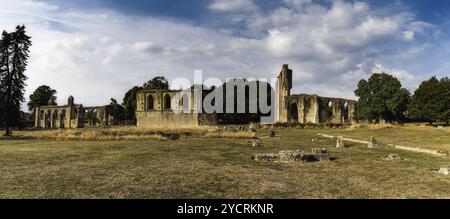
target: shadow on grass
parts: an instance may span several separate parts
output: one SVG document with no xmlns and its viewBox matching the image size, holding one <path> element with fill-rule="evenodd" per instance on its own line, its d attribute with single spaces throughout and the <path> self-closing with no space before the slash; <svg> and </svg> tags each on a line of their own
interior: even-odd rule
<svg viewBox="0 0 450 219">
<path fill-rule="evenodd" d="M 9 140 L 7 141 L 20 140 L 30 140 L 35 139 L 35 138 L 28 136 L 0 136 L 0 141 L 4 141 Z"/>
</svg>

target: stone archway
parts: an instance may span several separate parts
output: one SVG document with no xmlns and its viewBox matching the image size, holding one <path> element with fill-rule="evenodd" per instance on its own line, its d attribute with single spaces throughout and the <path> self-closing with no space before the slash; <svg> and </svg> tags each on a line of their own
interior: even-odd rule
<svg viewBox="0 0 450 219">
<path fill-rule="evenodd" d="M 149 111 L 154 110 L 154 99 L 153 95 L 149 95 L 147 98 L 147 110 Z"/>
<path fill-rule="evenodd" d="M 58 112 L 55 108 L 55 111 L 54 109 L 51 115 L 51 128 L 57 128 L 57 126 Z"/>
<path fill-rule="evenodd" d="M 291 105 L 290 103 L 289 110 L 289 121 L 292 122 L 299 122 L 298 109 L 297 103 L 292 103 Z"/>
<path fill-rule="evenodd" d="M 59 127 L 61 128 L 65 128 L 66 111 L 64 108 L 61 112 L 59 117 L 60 121 Z"/>
<path fill-rule="evenodd" d="M 48 109 L 45 115 L 45 128 L 51 128 L 51 111 L 49 110 Z"/>
<path fill-rule="evenodd" d="M 171 109 L 171 98 L 169 94 L 166 94 L 164 97 L 164 109 L 167 110 Z"/>
</svg>

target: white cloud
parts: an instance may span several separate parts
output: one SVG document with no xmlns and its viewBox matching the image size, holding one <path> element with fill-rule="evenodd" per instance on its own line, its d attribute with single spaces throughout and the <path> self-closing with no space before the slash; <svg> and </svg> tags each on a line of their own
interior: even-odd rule
<svg viewBox="0 0 450 219">
<path fill-rule="evenodd" d="M 392 75 L 401 81 L 403 87 L 406 87 L 412 94 L 420 82 L 423 78 L 419 76 L 416 76 L 412 74 L 405 70 L 398 69 L 392 68 L 385 68 L 383 65 L 376 63 L 373 67 L 371 72 L 376 73 L 387 73 Z"/>
<path fill-rule="evenodd" d="M 210 9 L 218 11 L 227 12 L 247 12 L 257 10 L 258 6 L 252 1 L 254 0 L 214 0 L 209 6 Z"/>
<path fill-rule="evenodd" d="M 171 79 L 180 76 L 191 78 L 195 69 L 202 69 L 205 77 L 212 76 L 221 78 L 232 77 L 269 77 L 277 75 L 283 63 L 288 63 L 294 71 L 294 92 L 308 92 L 331 96 L 353 97 L 353 91 L 359 79 L 366 78 L 371 71 L 383 68 L 378 59 L 379 54 L 393 58 L 406 57 L 411 58 L 432 46 L 422 46 L 415 43 L 418 38 L 437 31 L 433 25 L 417 20 L 405 15 L 379 15 L 368 4 L 359 2 L 351 3 L 336 1 L 328 8 L 307 0 L 285 0 L 285 5 L 267 12 L 262 12 L 255 1 L 214 1 L 209 7 L 212 11 L 223 14 L 224 19 L 230 17 L 246 23 L 248 33 L 263 33 L 250 38 L 232 35 L 237 31 L 228 26 L 213 29 L 156 17 L 133 16 L 106 9 L 99 10 L 64 9 L 48 3 L 42 3 L 0 0 L 0 4 L 5 5 L 0 12 L 0 25 L 8 30 L 12 30 L 16 24 L 26 24 L 33 41 L 29 67 L 27 72 L 28 78 L 27 96 L 37 87 L 42 84 L 49 85 L 58 91 L 59 102 L 64 104 L 68 95 L 73 95 L 77 101 L 86 105 L 108 104 L 110 96 L 121 100 L 126 90 L 135 85 L 140 85 L 155 76 L 163 75 Z M 415 75 L 400 69 L 386 69 L 395 72 L 408 86 L 416 81 Z M 408 42 L 405 48 L 391 50 L 392 42 Z M 17 13 L 9 13 L 18 9 L 24 10 Z M 378 52 L 388 50 L 388 53 Z"/>
<path fill-rule="evenodd" d="M 414 32 L 412 31 L 404 31 L 403 33 L 403 37 L 406 41 L 410 41 L 414 40 Z"/>
</svg>

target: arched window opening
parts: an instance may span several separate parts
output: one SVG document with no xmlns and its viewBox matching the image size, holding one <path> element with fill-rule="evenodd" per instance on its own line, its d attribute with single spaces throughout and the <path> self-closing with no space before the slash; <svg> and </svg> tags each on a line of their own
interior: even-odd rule
<svg viewBox="0 0 450 219">
<path fill-rule="evenodd" d="M 294 122 L 298 122 L 298 107 L 296 103 L 292 103 L 290 106 L 289 112 L 290 118 L 291 121 Z"/>
<path fill-rule="evenodd" d="M 61 113 L 60 114 L 60 128 L 65 128 L 65 122 L 66 114 L 66 110 L 63 109 Z"/>
<path fill-rule="evenodd" d="M 171 96 L 170 98 L 169 94 L 166 94 L 164 98 L 164 109 L 171 109 Z"/>
<path fill-rule="evenodd" d="M 147 110 L 154 110 L 154 99 L 152 95 L 149 95 L 147 101 Z"/>
</svg>

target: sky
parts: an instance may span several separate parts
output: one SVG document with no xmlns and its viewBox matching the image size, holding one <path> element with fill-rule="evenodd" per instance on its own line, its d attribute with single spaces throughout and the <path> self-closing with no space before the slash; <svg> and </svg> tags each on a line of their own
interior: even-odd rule
<svg viewBox="0 0 450 219">
<path fill-rule="evenodd" d="M 45 84 L 57 90 L 58 104 L 66 104 L 69 95 L 74 95 L 75 102 L 87 105 L 107 105 L 112 97 L 122 102 L 124 93 L 133 86 L 140 85 L 156 76 L 164 76 L 170 80 L 183 77 L 193 81 L 194 70 L 203 70 L 203 78 L 216 77 L 221 79 L 237 77 L 244 78 L 271 78 L 277 76 L 283 64 L 288 64 L 293 71 L 293 93 L 309 93 L 325 96 L 357 99 L 353 93 L 359 80 L 368 78 L 373 73 L 385 72 L 395 75 L 410 92 L 414 92 L 420 82 L 433 76 L 443 77 L 450 75 L 450 8 L 447 0 L 388 0 L 349 1 L 341 0 L 222 0 L 136 0 L 132 1 L 110 0 L 82 0 L 74 1 L 52 0 L 0 0 L 0 30 L 13 31 L 16 25 L 25 24 L 33 42 L 27 72 L 26 98 L 39 86 Z"/>
</svg>

